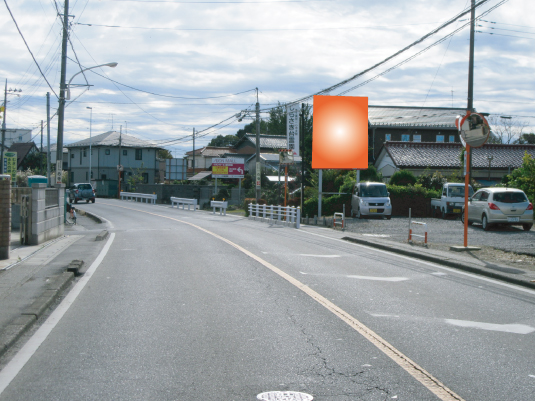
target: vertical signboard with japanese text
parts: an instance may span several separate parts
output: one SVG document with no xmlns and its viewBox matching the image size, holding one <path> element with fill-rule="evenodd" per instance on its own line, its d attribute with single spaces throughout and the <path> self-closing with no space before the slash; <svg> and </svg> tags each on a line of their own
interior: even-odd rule
<svg viewBox="0 0 535 401">
<path fill-rule="evenodd" d="M 5 174 L 7 174 L 11 176 L 11 183 L 16 182 L 17 162 L 17 152 L 5 152 L 4 155 L 4 161 L 3 159 L 4 166 L 4 170 Z"/>
<path fill-rule="evenodd" d="M 299 108 L 299 104 L 294 104 L 286 106 L 287 114 L 287 141 L 288 145 L 287 148 L 292 150 L 294 156 L 299 156 L 299 137 L 300 133 L 299 128 L 299 116 L 300 112 Z"/>
</svg>

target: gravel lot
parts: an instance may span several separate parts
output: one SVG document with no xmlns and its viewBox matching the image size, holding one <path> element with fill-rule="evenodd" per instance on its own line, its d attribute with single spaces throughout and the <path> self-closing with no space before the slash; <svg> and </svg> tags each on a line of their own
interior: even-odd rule
<svg viewBox="0 0 535 401">
<path fill-rule="evenodd" d="M 535 270 L 535 226 L 528 232 L 523 231 L 522 226 L 493 226 L 490 231 L 484 232 L 480 225 L 475 224 L 468 227 L 468 245 L 482 248 L 477 254 L 480 259 L 491 262 L 498 263 Z M 406 243 L 408 238 L 409 221 L 407 217 L 392 217 L 392 220 L 380 219 L 366 219 L 346 218 L 346 232 L 352 232 L 367 236 Z M 449 246 L 462 246 L 464 242 L 464 227 L 460 219 L 414 218 L 413 221 L 426 223 L 428 230 L 428 245 L 430 249 L 449 250 Z M 417 226 L 413 230 L 413 234 L 423 234 L 423 227 Z M 415 242 L 424 240 L 420 238 L 414 238 Z"/>
</svg>

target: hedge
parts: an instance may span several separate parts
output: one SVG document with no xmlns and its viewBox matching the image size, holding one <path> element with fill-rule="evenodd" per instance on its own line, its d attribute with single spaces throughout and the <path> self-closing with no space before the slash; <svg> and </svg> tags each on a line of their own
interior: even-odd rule
<svg viewBox="0 0 535 401">
<path fill-rule="evenodd" d="M 408 216 L 410 207 L 412 217 L 425 217 L 431 215 L 431 199 L 440 197 L 441 191 L 427 189 L 420 186 L 399 186 L 387 185 L 393 207 L 392 216 Z M 332 216 L 335 212 L 340 213 L 343 211 L 343 205 L 345 204 L 346 217 L 350 217 L 351 207 L 351 195 L 335 195 L 322 198 L 322 214 L 326 216 Z M 302 214 L 303 217 L 307 216 L 312 217 L 318 214 L 318 197 L 308 198 L 304 203 Z"/>
</svg>

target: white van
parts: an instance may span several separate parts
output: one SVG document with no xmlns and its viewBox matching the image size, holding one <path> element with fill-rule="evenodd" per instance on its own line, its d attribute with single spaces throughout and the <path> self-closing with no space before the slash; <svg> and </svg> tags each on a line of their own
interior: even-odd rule
<svg viewBox="0 0 535 401">
<path fill-rule="evenodd" d="M 392 207 L 386 185 L 384 183 L 374 182 L 362 182 L 355 184 L 352 195 L 351 206 L 351 216 L 355 216 L 359 218 L 370 216 L 386 217 L 387 219 L 391 219 L 392 211 Z"/>
</svg>

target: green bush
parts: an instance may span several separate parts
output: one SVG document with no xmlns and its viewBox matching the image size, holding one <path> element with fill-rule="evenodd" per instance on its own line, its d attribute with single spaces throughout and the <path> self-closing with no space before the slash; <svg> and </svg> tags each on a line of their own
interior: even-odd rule
<svg viewBox="0 0 535 401">
<path fill-rule="evenodd" d="M 392 211 L 392 215 L 397 216 L 408 216 L 409 208 L 411 209 L 411 217 L 423 217 L 431 215 L 430 199 L 440 197 L 441 190 L 433 190 L 427 189 L 419 185 L 413 186 L 403 186 L 387 185 L 393 209 Z"/>
<path fill-rule="evenodd" d="M 346 211 L 346 216 L 349 216 L 350 211 L 351 207 L 351 195 L 335 195 L 328 197 L 322 197 L 322 215 L 327 216 L 331 216 L 335 213 L 343 213 L 343 206 L 345 203 Z M 313 197 L 306 200 L 303 205 L 303 210 L 301 214 L 304 217 L 308 216 L 312 217 L 318 214 L 318 197 Z"/>
<path fill-rule="evenodd" d="M 415 185 L 417 181 L 415 175 L 411 172 L 407 170 L 399 170 L 394 173 L 391 178 L 389 182 L 390 185 L 398 186 L 402 186 Z"/>
</svg>

